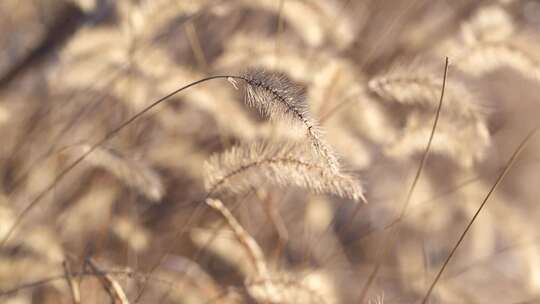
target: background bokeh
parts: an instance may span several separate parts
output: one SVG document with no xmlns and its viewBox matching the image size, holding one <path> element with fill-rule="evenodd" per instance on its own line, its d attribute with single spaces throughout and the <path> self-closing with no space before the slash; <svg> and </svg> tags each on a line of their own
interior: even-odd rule
<svg viewBox="0 0 540 304">
<path fill-rule="evenodd" d="M 420 301 L 451 250 L 516 147 L 539 120 L 540 52 L 540 1 L 397 0 L 389 1 L 289 0 L 123 0 L 33 1 L 1 0 L 0 5 L 0 237 L 4 237 L 27 205 L 54 181 L 58 174 L 111 130 L 155 100 L 188 83 L 213 75 L 239 75 L 251 67 L 283 73 L 304 91 L 311 112 L 339 157 L 344 170 L 359 178 L 369 203 L 357 209 L 354 202 L 329 195 L 317 195 L 305 190 L 258 185 L 244 195 L 220 198 L 262 249 L 283 303 L 416 303 Z M 281 121 L 269 122 L 244 104 L 244 94 L 224 79 L 206 82 L 182 92 L 132 123 L 74 168 L 23 217 L 19 226 L 0 250 L 0 303 L 73 303 L 62 262 L 69 263 L 83 303 L 105 303 L 110 300 L 97 277 L 88 273 L 89 258 L 119 284 L 131 303 L 267 303 L 271 300 L 253 282 L 254 271 L 244 250 L 214 211 L 204 205 L 204 161 L 236 145 L 261 140 L 297 140 L 302 137 Z M 540 139 L 533 137 L 472 227 L 436 287 L 430 303 L 537 303 L 540 299 L 540 265 L 538 196 Z M 429 156 L 404 216 L 396 223 L 427 144 L 439 98 L 446 55 L 450 61 L 445 99 Z M 361 290 L 377 264 L 381 266 L 366 298 L 361 298 Z"/>
</svg>

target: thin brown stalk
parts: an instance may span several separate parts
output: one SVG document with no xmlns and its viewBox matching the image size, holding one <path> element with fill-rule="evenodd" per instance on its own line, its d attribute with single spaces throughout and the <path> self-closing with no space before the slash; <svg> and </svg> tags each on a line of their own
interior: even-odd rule
<svg viewBox="0 0 540 304">
<path fill-rule="evenodd" d="M 429 121 L 430 113 L 437 105 L 436 101 L 440 93 L 441 78 L 435 76 L 412 65 L 407 67 L 398 67 L 371 79 L 368 84 L 369 92 L 378 99 L 390 102 L 396 102 L 407 108 L 404 125 L 398 137 L 385 149 L 386 153 L 394 157 L 405 157 L 422 151 L 425 147 L 425 139 L 431 130 L 432 125 Z M 470 90 L 458 81 L 447 83 L 446 96 L 447 104 L 439 121 L 439 135 L 433 143 L 431 148 L 432 152 L 446 155 L 465 168 L 470 167 L 477 161 L 485 156 L 490 143 L 490 138 L 486 118 L 486 108 L 478 103 L 479 98 Z"/>
<path fill-rule="evenodd" d="M 266 195 L 266 197 L 262 197 L 258 198 L 263 202 L 263 207 L 267 217 L 271 223 L 275 230 L 278 236 L 278 243 L 276 247 L 274 256 L 278 258 L 280 257 L 283 251 L 284 247 L 289 241 L 289 233 L 286 225 L 279 211 L 279 207 L 276 202 L 271 195 Z"/>
<path fill-rule="evenodd" d="M 403 205 L 397 219 L 399 220 L 404 217 L 417 184 L 420 178 L 422 172 L 426 164 L 432 141 L 435 134 L 443 103 L 447 77 L 448 73 L 449 60 L 446 56 L 443 80 L 439 102 L 430 136 L 418 168 L 415 175 L 411 186 L 408 191 Z M 383 246 L 381 251 L 378 255 L 379 258 L 375 266 L 369 276 L 367 281 L 361 291 L 359 303 L 364 303 L 369 290 L 374 282 L 383 263 L 383 258 L 389 250 L 392 243 L 394 243 L 397 236 L 397 229 L 393 226 L 386 237 L 383 241 Z"/>
<path fill-rule="evenodd" d="M 61 280 L 68 280 L 65 272 L 62 274 L 54 275 L 38 280 L 31 282 L 25 283 L 9 289 L 0 290 L 0 298 L 4 297 L 8 297 L 27 289 L 35 288 Z M 88 271 L 72 272 L 71 274 L 72 278 L 93 277 L 97 276 L 110 275 L 121 275 L 126 277 L 131 278 L 141 277 L 141 275 L 131 270 L 101 270 L 101 272 L 97 273 L 93 271 Z M 162 279 L 157 279 L 156 281 L 167 283 L 172 283 Z"/>
<path fill-rule="evenodd" d="M 71 272 L 70 266 L 68 261 L 67 260 L 63 262 L 63 266 L 66 280 L 69 287 L 72 299 L 73 304 L 78 304 L 81 302 L 79 286 L 73 279 L 72 270 Z"/>
<path fill-rule="evenodd" d="M 155 101 L 145 108 L 125 121 L 109 132 L 100 140 L 94 144 L 84 153 L 62 170 L 49 185 L 45 187 L 45 189 L 38 193 L 34 199 L 22 210 L 0 243 L 0 249 L 3 248 L 15 230 L 30 211 L 48 194 L 52 191 L 63 178 L 92 153 L 106 142 L 115 136 L 126 127 L 139 118 L 163 102 L 169 99 L 175 95 L 189 88 L 210 80 L 219 79 L 233 79 L 245 80 L 245 78 L 239 76 L 221 75 L 217 75 L 201 79 L 184 86 Z"/>
<path fill-rule="evenodd" d="M 52 182 L 33 199 L 21 212 L 0 243 L 2 249 L 6 243 L 19 225 L 26 216 L 46 195 L 52 191 L 63 178 L 92 153 L 130 124 L 151 110 L 158 105 L 184 90 L 210 80 L 218 79 L 239 80 L 246 82 L 247 103 L 258 108 L 262 113 L 272 117 L 292 118 L 293 121 L 298 121 L 306 126 L 308 135 L 316 153 L 326 160 L 330 168 L 335 172 L 340 171 L 337 159 L 330 147 L 325 143 L 315 125 L 309 117 L 305 108 L 305 104 L 300 97 L 300 93 L 296 87 L 289 85 L 288 80 L 277 76 L 255 71 L 242 76 L 226 75 L 219 75 L 207 77 L 191 83 L 180 88 L 157 100 L 110 131 L 100 140 L 91 146 L 82 154 L 59 173 Z"/>
<path fill-rule="evenodd" d="M 266 278 L 270 277 L 269 271 L 265 260 L 264 253 L 257 243 L 245 230 L 233 215 L 223 204 L 220 200 L 212 199 L 207 199 L 206 204 L 221 214 L 227 224 L 234 234 L 239 243 L 244 247 L 245 251 L 249 257 L 257 275 L 257 277 Z"/>
<path fill-rule="evenodd" d="M 62 129 L 55 137 L 52 144 L 45 153 L 40 156 L 31 164 L 27 170 L 16 179 L 13 183 L 11 191 L 14 191 L 36 166 L 53 153 L 61 137 L 67 133 L 76 122 L 84 116 L 89 109 L 92 109 L 106 100 L 104 92 L 92 102 L 85 106 L 80 110 L 73 117 Z M 107 92 L 114 86 L 125 71 L 129 69 L 130 64 L 125 64 L 115 71 L 113 75 L 106 81 L 104 81 L 107 85 L 100 91 Z M 199 10 L 196 12 L 185 17 L 179 25 L 190 23 L 194 19 L 201 15 L 205 10 L 213 5 L 217 5 L 224 0 L 216 0 L 203 6 L 204 9 Z M 142 48 L 133 50 L 137 52 L 148 48 L 156 42 L 166 38 L 168 36 L 164 35 L 157 37 L 157 40 L 152 43 L 144 45 Z M 85 94 L 95 88 L 93 85 L 83 90 L 81 94 Z M 54 109 L 55 105 L 54 104 L 49 108 L 47 109 L 47 113 Z M 72 100 L 77 94 L 77 92 L 68 98 L 68 101 Z M 40 115 L 39 119 L 45 118 L 47 115 Z M 96 79 L 101 79 L 101 77 L 106 75 L 99 75 Z M 17 154 L 15 149 L 13 156 Z M 110 74 L 110 71 L 105 71 Z M 62 103 L 58 105 L 64 105 Z"/>
<path fill-rule="evenodd" d="M 102 103 L 108 99 L 105 98 L 112 87 L 116 84 L 129 65 L 125 65 L 114 72 L 112 74 L 104 83 L 108 83 L 105 87 L 101 89 L 102 93 L 88 101 L 88 103 L 81 107 L 60 129 L 52 138 L 51 143 L 44 153 L 40 155 L 28 165 L 27 169 L 22 172 L 13 182 L 9 190 L 9 193 L 14 192 L 38 165 L 42 163 L 46 159 L 54 155 L 59 143 L 63 136 L 69 132 L 84 116 L 102 104 Z M 59 106 L 65 106 L 65 103 L 73 102 L 73 99 L 79 94 L 85 95 L 90 93 L 98 87 L 95 85 L 85 88 L 82 92 L 74 92 L 62 103 L 57 105 L 53 103 L 47 113 L 54 112 Z M 11 157 L 18 154 L 20 147 L 14 149 Z M 47 117 L 47 115 L 41 115 L 36 123 L 37 125 L 41 119 Z M 101 77 L 107 76 L 103 73 L 98 75 Z"/>
<path fill-rule="evenodd" d="M 205 203 L 221 214 L 227 224 L 234 234 L 239 243 L 243 246 L 245 251 L 249 257 L 255 270 L 255 279 L 262 281 L 262 287 L 263 293 L 261 294 L 257 293 L 255 294 L 260 295 L 264 298 L 274 297 L 280 290 L 275 287 L 272 281 L 270 273 L 262 250 L 258 244 L 240 224 L 230 211 L 225 207 L 221 201 L 213 199 L 207 199 Z"/>
<path fill-rule="evenodd" d="M 130 304 L 120 284 L 110 275 L 102 272 L 102 271 L 92 259 L 87 259 L 86 263 L 95 273 L 102 274 L 98 278 L 103 287 L 109 295 L 113 303 L 118 304 Z"/>
<path fill-rule="evenodd" d="M 137 294 L 133 302 L 134 304 L 139 303 L 149 284 L 149 283 L 154 276 L 154 272 L 161 266 L 165 258 L 172 250 L 176 244 L 174 241 L 178 239 L 188 231 L 188 227 L 192 225 L 198 217 L 202 216 L 203 212 L 207 209 L 202 208 L 207 205 L 199 204 L 191 214 L 187 221 L 183 224 L 181 229 L 175 229 L 176 233 L 174 235 L 170 244 L 163 252 L 160 256 L 158 260 L 154 263 L 148 272 L 143 278 L 142 285 Z"/>
<path fill-rule="evenodd" d="M 508 161 L 506 166 L 500 174 L 495 182 L 486 195 L 484 199 L 471 219 L 460 236 L 458 240 L 450 252 L 425 295 L 421 303 L 426 304 L 435 287 L 456 251 L 463 241 L 466 235 L 476 220 L 482 210 L 487 203 L 494 192 L 502 182 L 516 161 L 518 157 L 539 129 L 540 127 L 536 127 L 528 133 L 528 135 L 522 140 Z"/>
<path fill-rule="evenodd" d="M 144 277 L 142 285 L 133 303 L 138 303 L 146 291 L 146 289 L 157 268 L 162 264 L 165 258 L 172 250 L 176 244 L 174 242 L 170 242 L 170 244 L 163 252 L 160 256 L 158 260 L 154 263 L 148 272 Z M 170 239 L 176 240 L 183 236 L 189 229 L 196 219 L 201 216 L 206 209 L 207 205 L 203 203 L 198 203 L 197 206 L 188 219 L 182 226 L 180 229 L 178 227 L 174 229 L 176 234 Z M 212 233 L 212 236 L 205 245 L 198 249 L 197 251 L 191 259 L 192 260 L 198 260 L 198 259 L 205 249 L 217 236 L 219 230 L 224 227 L 225 223 L 221 222 L 215 229 Z M 240 206 L 240 202 L 238 202 L 236 207 Z M 205 199 L 209 197 L 207 195 Z"/>
<path fill-rule="evenodd" d="M 452 188 L 447 191 L 442 192 L 435 195 L 425 200 L 422 200 L 414 205 L 421 205 L 426 204 L 453 194 L 464 187 L 469 185 L 480 180 L 481 176 L 479 175 L 469 179 L 468 179 Z M 375 228 L 369 229 L 358 238 L 350 241 L 353 242 L 357 242 L 369 237 L 377 232 L 381 232 L 386 231 L 392 228 L 397 225 L 401 222 L 407 217 L 411 216 L 411 213 L 407 213 L 406 215 L 400 218 L 396 218 L 390 221 L 383 225 L 381 229 Z M 354 219 L 359 210 L 358 208 L 355 208 L 348 219 L 343 225 L 342 227 L 347 227 Z M 330 224 L 326 231 L 330 231 L 330 228 L 334 226 L 335 219 L 332 224 Z M 329 256 L 324 260 L 333 258 L 334 254 Z M 494 172 L 496 173 L 502 170 L 498 170 Z M 432 211 L 431 209 L 426 211 Z M 342 231 L 345 228 L 341 228 Z"/>
<path fill-rule="evenodd" d="M 452 280 L 472 270 L 482 266 L 486 266 L 486 264 L 497 262 L 498 261 L 493 261 L 501 255 L 515 251 L 527 246 L 536 245 L 540 242 L 540 236 L 537 236 L 533 238 L 528 238 L 524 241 L 525 240 L 520 240 L 520 241 L 502 248 L 494 252 L 490 255 L 472 262 L 449 274 L 448 273 L 440 279 L 443 281 Z M 489 265 L 488 267 L 493 267 L 493 265 Z"/>
</svg>

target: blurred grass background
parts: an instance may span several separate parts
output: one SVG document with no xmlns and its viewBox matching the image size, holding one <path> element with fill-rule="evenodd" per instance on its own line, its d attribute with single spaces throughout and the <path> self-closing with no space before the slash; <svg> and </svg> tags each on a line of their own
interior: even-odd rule
<svg viewBox="0 0 540 304">
<path fill-rule="evenodd" d="M 298 189 L 256 188 L 246 196 L 223 200 L 263 250 L 268 264 L 278 276 L 302 283 L 319 293 L 326 303 L 359 303 L 360 291 L 377 261 L 383 261 L 380 272 L 365 303 L 417 303 L 520 140 L 538 123 L 540 1 L 364 0 L 360 1 L 240 0 L 155 1 L 67 0 L 26 1 L 2 0 L 0 8 L 0 237 L 5 235 L 23 209 L 75 158 L 115 127 L 153 101 L 190 82 L 215 74 L 239 74 L 251 66 L 284 73 L 305 90 L 310 108 L 347 170 L 360 177 L 369 203 L 355 213 L 352 202 L 330 196 L 308 194 Z M 26 217 L 0 252 L 0 303 L 73 303 L 62 262 L 67 261 L 75 274 L 86 272 L 88 258 L 112 275 L 133 303 L 261 303 L 247 285 L 253 272 L 243 251 L 227 229 L 220 228 L 218 236 L 208 241 L 221 219 L 206 208 L 191 218 L 205 195 L 203 165 L 210 156 L 239 143 L 285 136 L 295 138 L 287 126 L 267 122 L 243 104 L 243 95 L 226 81 L 212 81 L 188 90 L 140 118 L 108 142 L 104 148 L 70 172 Z M 538 168 L 539 140 L 534 138 L 481 214 L 440 281 L 430 303 L 538 303 L 540 289 L 540 249 L 538 245 Z M 429 158 L 404 219 L 397 224 L 397 239 L 383 256 L 382 245 L 409 189 L 432 124 L 434 108 L 416 101 L 413 88 L 398 88 L 398 93 L 413 95 L 411 104 L 378 95 L 368 83 L 397 71 L 403 75 L 442 78 L 445 55 L 450 57 L 447 99 Z M 526 59 L 524 66 L 502 57 L 502 66 L 477 76 L 489 54 L 467 62 L 457 55 L 489 42 L 518 44 Z M 104 303 L 110 299 L 95 275 L 76 276 L 82 303 Z M 285 283 L 281 290 L 290 303 L 319 303 L 297 290 Z M 9 293 L 17 286 L 57 276 L 56 280 Z M 472 121 L 462 113 L 469 104 L 479 119 Z M 469 100 L 453 87 L 459 84 L 473 97 Z"/>
</svg>

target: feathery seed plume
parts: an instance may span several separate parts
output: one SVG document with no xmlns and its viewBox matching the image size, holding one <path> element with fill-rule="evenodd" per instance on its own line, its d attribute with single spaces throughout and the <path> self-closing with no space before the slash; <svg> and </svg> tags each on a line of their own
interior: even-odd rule
<svg viewBox="0 0 540 304">
<path fill-rule="evenodd" d="M 359 182 L 351 176 L 332 171 L 324 164 L 310 156 L 303 145 L 291 143 L 256 143 L 252 144 L 236 146 L 227 151 L 220 154 L 213 155 L 205 165 L 205 186 L 210 195 L 221 193 L 240 194 L 255 186 L 261 186 L 266 183 L 281 187 L 293 185 L 315 193 L 325 193 L 332 194 L 357 201 L 365 201 L 362 188 Z"/>
<path fill-rule="evenodd" d="M 331 170 L 335 172 L 339 172 L 339 163 L 335 154 L 327 143 L 323 139 L 322 135 L 315 122 L 310 116 L 308 106 L 302 91 L 299 87 L 293 84 L 288 78 L 281 74 L 273 73 L 269 73 L 259 70 L 251 70 L 246 73 L 245 79 L 247 83 L 246 90 L 246 103 L 250 106 L 255 108 L 264 116 L 277 121 L 285 120 L 294 125 L 298 125 L 303 126 L 306 130 L 308 139 L 310 140 L 316 154 L 326 161 Z"/>
</svg>

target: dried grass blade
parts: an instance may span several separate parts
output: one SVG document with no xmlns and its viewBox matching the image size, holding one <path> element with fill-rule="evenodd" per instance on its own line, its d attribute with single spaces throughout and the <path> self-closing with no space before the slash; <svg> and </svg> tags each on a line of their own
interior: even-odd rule
<svg viewBox="0 0 540 304">
<path fill-rule="evenodd" d="M 107 292 L 111 298 L 113 303 L 124 304 L 129 304 L 128 299 L 121 286 L 111 275 L 103 272 L 92 259 L 87 259 L 87 264 L 95 273 L 100 275 L 97 276 L 101 283 L 103 287 Z"/>
</svg>

